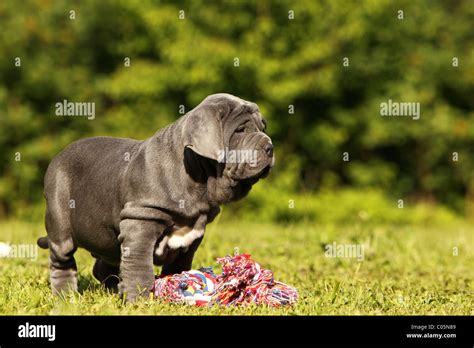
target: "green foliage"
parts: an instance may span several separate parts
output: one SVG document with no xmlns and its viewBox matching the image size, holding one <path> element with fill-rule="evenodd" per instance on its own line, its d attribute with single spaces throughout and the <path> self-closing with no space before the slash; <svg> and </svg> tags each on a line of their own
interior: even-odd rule
<svg viewBox="0 0 474 348">
<path fill-rule="evenodd" d="M 0 215 L 41 201 L 42 178 L 50 159 L 72 140 L 94 135 L 146 138 L 178 117 L 178 105 L 185 105 L 187 112 L 209 93 L 226 92 L 257 102 L 268 120 L 270 134 L 276 146 L 277 166 L 274 172 L 282 195 L 301 196 L 306 207 L 302 215 L 316 219 L 323 218 L 307 195 L 316 190 L 351 186 L 369 192 L 384 190 L 391 196 L 445 203 L 460 212 L 464 211 L 466 201 L 473 203 L 474 192 L 472 151 L 474 144 L 474 42 L 472 35 L 474 8 L 469 1 L 305 1 L 231 1 L 219 2 L 197 1 L 29 1 L 4 1 L 0 3 L 0 173 Z M 389 100 L 421 103 L 421 119 L 379 117 L 380 103 Z M 85 118 L 56 117 L 54 104 L 63 100 L 96 103 L 96 118 L 90 121 Z M 376 205 L 382 198 L 371 192 L 360 210 Z M 296 173 L 292 181 L 285 177 L 288 166 Z M 270 218 L 281 219 L 282 212 L 271 212 Z M 350 162 L 342 161 L 342 153 L 350 153 Z M 459 58 L 459 67 L 452 67 L 452 57 Z M 452 162 L 452 152 L 459 153 L 459 162 Z M 349 67 L 342 66 L 344 56 L 350 59 Z M 404 10 L 404 20 L 397 19 L 399 9 Z M 21 68 L 14 65 L 16 56 L 21 58 Z M 294 105 L 295 114 L 288 114 L 288 106 Z M 21 153 L 21 161 L 15 161 L 16 152 Z M 70 19 L 70 10 L 75 10 L 75 19 Z M 184 11 L 185 19 L 179 19 L 180 10 Z M 294 19 L 289 19 L 289 10 L 294 11 Z M 239 67 L 234 66 L 234 58 L 239 58 Z M 128 56 L 131 66 L 123 64 Z M 254 206 L 264 201 L 254 200 Z"/>
<path fill-rule="evenodd" d="M 442 206 L 429 203 L 423 203 L 403 200 L 403 207 L 399 207 L 399 198 L 388 197 L 378 190 L 370 189 L 355 190 L 351 189 L 321 190 L 316 193 L 299 193 L 283 191 L 269 183 L 262 183 L 257 185 L 244 202 L 234 203 L 234 206 L 223 208 L 223 220 L 230 220 L 238 214 L 246 221 L 274 221 L 284 225 L 302 222 L 309 224 L 324 224 L 341 226 L 359 224 L 370 226 L 380 224 L 388 224 L 396 226 L 422 225 L 429 226 L 448 226 L 461 220 L 450 210 Z"/>
</svg>

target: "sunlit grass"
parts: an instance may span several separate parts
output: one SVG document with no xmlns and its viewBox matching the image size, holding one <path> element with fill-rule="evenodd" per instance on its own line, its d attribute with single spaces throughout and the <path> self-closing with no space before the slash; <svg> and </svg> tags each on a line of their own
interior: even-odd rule
<svg viewBox="0 0 474 348">
<path fill-rule="evenodd" d="M 263 307 L 231 308 L 215 306 L 211 308 L 196 308 L 183 305 L 171 305 L 152 299 L 124 305 L 116 295 L 108 293 L 91 275 L 93 259 L 87 251 L 81 250 L 76 253 L 79 270 L 79 292 L 61 301 L 50 294 L 48 279 L 48 252 L 40 249 L 37 261 L 10 258 L 0 259 L 0 314 L 78 314 L 93 315 L 126 314 L 177 315 L 198 314 L 213 315 L 244 314 L 344 315 L 371 314 L 405 315 L 424 314 L 473 314 L 474 238 L 474 228 L 461 225 L 442 227 L 396 227 L 362 224 L 351 226 L 321 225 L 305 225 L 299 224 L 287 226 L 241 222 L 218 222 L 209 226 L 204 242 L 196 254 L 194 267 L 215 265 L 215 258 L 233 253 L 236 247 L 242 252 L 250 253 L 261 265 L 272 270 L 276 279 L 296 287 L 300 295 L 298 303 L 292 307 L 276 309 Z M 35 243 L 38 236 L 44 235 L 43 225 L 14 221 L 0 223 L 0 241 L 20 244 Z M 334 242 L 364 244 L 364 260 L 360 263 L 355 259 L 324 257 L 324 245 Z"/>
</svg>

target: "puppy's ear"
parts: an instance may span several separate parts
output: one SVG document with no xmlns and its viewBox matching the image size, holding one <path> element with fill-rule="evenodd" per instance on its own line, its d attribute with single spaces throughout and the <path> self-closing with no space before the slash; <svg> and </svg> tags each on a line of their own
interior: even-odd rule
<svg viewBox="0 0 474 348">
<path fill-rule="evenodd" d="M 224 148 L 224 136 L 222 126 L 222 119 L 229 111 L 229 107 L 222 103 L 213 103 L 204 101 L 194 109 L 187 114 L 183 130 L 183 136 L 186 148 L 188 147 L 198 154 L 205 157 L 215 160 L 219 159 Z"/>
</svg>

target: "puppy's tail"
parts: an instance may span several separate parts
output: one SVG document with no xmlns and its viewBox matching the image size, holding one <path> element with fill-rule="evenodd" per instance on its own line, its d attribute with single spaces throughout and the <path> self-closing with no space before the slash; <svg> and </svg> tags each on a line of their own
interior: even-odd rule
<svg viewBox="0 0 474 348">
<path fill-rule="evenodd" d="M 44 249 L 48 249 L 49 244 L 47 235 L 46 237 L 41 237 L 37 240 L 37 244 L 40 248 Z"/>
</svg>

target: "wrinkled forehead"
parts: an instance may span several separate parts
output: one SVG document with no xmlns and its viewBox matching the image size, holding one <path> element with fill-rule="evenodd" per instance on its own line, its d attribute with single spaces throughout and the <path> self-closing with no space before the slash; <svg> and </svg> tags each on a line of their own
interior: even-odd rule
<svg viewBox="0 0 474 348">
<path fill-rule="evenodd" d="M 256 123 L 257 127 L 261 130 L 265 128 L 265 122 L 263 119 L 257 104 L 226 93 L 220 93 L 211 95 L 204 99 L 203 103 L 213 104 L 217 106 L 227 108 L 226 112 L 222 116 L 224 121 L 233 123 L 238 122 L 241 118 L 246 116 L 250 116 L 250 119 Z"/>
<path fill-rule="evenodd" d="M 258 106 L 254 103 L 240 98 L 230 94 L 222 93 L 217 93 L 219 94 L 214 94 L 207 97 L 203 100 L 203 103 L 217 104 L 221 105 L 225 105 L 229 107 L 233 110 L 238 108 L 242 108 L 241 112 L 242 111 L 246 111 L 251 113 L 259 111 Z"/>
</svg>

